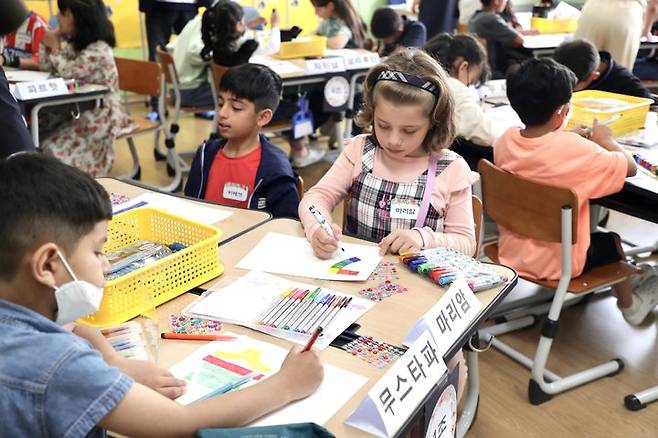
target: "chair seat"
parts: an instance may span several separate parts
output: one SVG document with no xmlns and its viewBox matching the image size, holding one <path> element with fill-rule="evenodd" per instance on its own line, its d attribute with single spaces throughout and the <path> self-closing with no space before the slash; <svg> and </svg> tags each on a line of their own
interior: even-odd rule
<svg viewBox="0 0 658 438">
<path fill-rule="evenodd" d="M 116 137 L 119 139 L 131 136 L 133 136 L 152 131 L 159 129 L 161 125 L 159 121 L 153 121 L 145 119 L 140 118 L 138 119 L 131 119 L 134 127 L 130 131 L 122 132 Z"/>
<path fill-rule="evenodd" d="M 568 292 L 576 294 L 584 293 L 617 283 L 634 274 L 640 270 L 636 267 L 626 262 L 618 262 L 595 268 L 594 268 L 571 280 L 567 288 Z M 521 278 L 547 288 L 557 289 L 559 281 L 553 280 L 538 280 L 519 275 Z M 484 254 L 494 262 L 498 264 L 498 245 L 494 243 L 484 247 Z"/>
</svg>

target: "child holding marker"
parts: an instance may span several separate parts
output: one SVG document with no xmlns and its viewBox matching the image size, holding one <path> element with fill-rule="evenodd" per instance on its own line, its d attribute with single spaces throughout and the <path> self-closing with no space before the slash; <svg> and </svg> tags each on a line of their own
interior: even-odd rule
<svg viewBox="0 0 658 438">
<path fill-rule="evenodd" d="M 448 88 L 446 74 L 437 62 L 424 52 L 414 49 L 404 49 L 371 69 L 364 83 L 364 103 L 356 122 L 363 127 L 371 127 L 372 133 L 358 136 L 346 142 L 344 151 L 324 177 L 306 193 L 300 204 L 299 214 L 307 236 L 317 256 L 328 259 L 337 249 L 342 229 L 336 224 L 332 225 L 334 237 L 323 229 L 309 209 L 312 205 L 327 218 L 339 202 L 347 197 L 349 201 L 344 229 L 348 234 L 379 243 L 382 253 L 410 252 L 425 248 L 450 247 L 470 256 L 476 251 L 471 199 L 471 184 L 477 179 L 462 158 L 447 149 L 454 139 L 453 101 Z"/>
<path fill-rule="evenodd" d="M 103 296 L 104 272 L 109 265 L 103 251 L 112 210 L 109 196 L 93 178 L 44 154 L 19 154 L 7 160 L 0 160 L 0 203 L 3 207 L 0 223 L 0 348 L 3 358 L 0 362 L 0 413 L 0 436 L 21 437 L 25 436 L 90 437 L 106 436 L 104 428 L 125 436 L 192 436 L 199 428 L 240 426 L 314 392 L 323 379 L 322 365 L 316 352 L 294 347 L 284 361 L 279 371 L 268 378 L 246 388 L 186 406 L 176 403 L 148 387 L 149 381 L 140 382 L 138 373 L 130 375 L 107 359 L 109 345 L 95 329 L 78 325 L 75 335 L 62 326 L 97 310 Z"/>
<path fill-rule="evenodd" d="M 415 49 L 402 49 L 371 69 L 364 82 L 363 105 L 356 120 L 360 127 L 371 127 L 372 133 L 358 136 L 347 142 L 343 151 L 329 171 L 300 201 L 299 213 L 306 235 L 317 257 L 330 258 L 338 248 L 342 228 L 332 223 L 332 234 L 325 230 L 309 209 L 315 208 L 326 218 L 341 200 L 348 197 L 346 232 L 357 237 L 379 243 L 382 252 L 401 253 L 439 246 L 449 247 L 472 256 L 476 247 L 471 199 L 471 185 L 477 180 L 465 161 L 447 148 L 453 141 L 455 132 L 453 102 L 447 83 L 447 75 L 436 60 L 423 51 Z M 466 366 L 460 352 L 447 364 L 451 368 L 460 363 L 460 395 L 466 378 Z"/>
</svg>

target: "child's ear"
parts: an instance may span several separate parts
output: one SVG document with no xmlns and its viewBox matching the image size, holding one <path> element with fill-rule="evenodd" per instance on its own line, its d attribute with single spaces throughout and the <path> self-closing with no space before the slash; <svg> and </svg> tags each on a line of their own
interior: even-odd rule
<svg viewBox="0 0 658 438">
<path fill-rule="evenodd" d="M 595 81 L 599 78 L 601 74 L 599 71 L 595 70 L 596 71 L 592 72 L 589 78 L 589 82 L 591 82 Z"/>
<path fill-rule="evenodd" d="M 58 280 L 63 274 L 62 270 L 63 266 L 58 255 L 58 247 L 53 243 L 47 243 L 38 247 L 29 258 L 28 262 L 31 273 L 34 280 L 48 287 L 55 288 L 59 284 Z"/>
<path fill-rule="evenodd" d="M 262 110 L 260 110 L 257 115 L 257 125 L 261 128 L 265 126 L 271 121 L 273 114 L 272 110 L 268 108 Z"/>
</svg>

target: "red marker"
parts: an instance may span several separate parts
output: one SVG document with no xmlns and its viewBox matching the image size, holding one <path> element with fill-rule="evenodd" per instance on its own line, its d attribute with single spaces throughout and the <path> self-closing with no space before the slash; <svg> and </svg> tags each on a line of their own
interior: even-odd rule
<svg viewBox="0 0 658 438">
<path fill-rule="evenodd" d="M 322 327 L 318 327 L 315 331 L 302 351 L 303 352 L 309 351 L 313 346 L 313 345 L 324 329 Z"/>
</svg>

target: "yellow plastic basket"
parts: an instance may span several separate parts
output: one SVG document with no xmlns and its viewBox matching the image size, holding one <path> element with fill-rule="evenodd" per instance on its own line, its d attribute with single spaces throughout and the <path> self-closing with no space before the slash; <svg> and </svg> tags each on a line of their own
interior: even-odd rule
<svg viewBox="0 0 658 438">
<path fill-rule="evenodd" d="M 531 28 L 536 30 L 541 34 L 564 33 L 574 33 L 577 28 L 577 19 L 550 19 L 538 17 L 531 17 Z"/>
<path fill-rule="evenodd" d="M 608 126 L 612 131 L 614 136 L 618 137 L 641 128 L 644 126 L 650 105 L 652 100 L 647 98 L 643 98 L 595 90 L 585 90 L 573 94 L 571 99 L 573 110 L 566 129 L 571 129 L 580 125 L 592 126 L 594 118 L 597 118 L 600 122 L 604 123 L 611 118 L 621 114 L 621 118 L 610 123 Z M 607 110 L 580 106 L 578 102 L 581 99 L 616 99 L 626 102 L 628 106 Z"/>
<path fill-rule="evenodd" d="M 224 269 L 218 259 L 218 245 L 221 234 L 219 229 L 194 222 L 155 208 L 145 207 L 127 211 L 114 217 L 108 226 L 108 240 L 104 248 L 106 252 L 117 250 L 144 239 L 166 244 L 177 242 L 184 244 L 186 248 L 146 266 L 113 280 L 107 282 L 99 311 L 84 318 L 80 321 L 93 326 L 105 326 L 121 323 L 151 310 L 156 306 L 166 302 L 222 274 Z"/>
<path fill-rule="evenodd" d="M 325 55 L 327 38 L 323 36 L 312 35 L 310 36 L 301 37 L 288 42 L 281 42 L 280 51 L 276 54 L 274 56 L 281 59 L 288 59 L 310 57 L 322 57 Z"/>
</svg>

